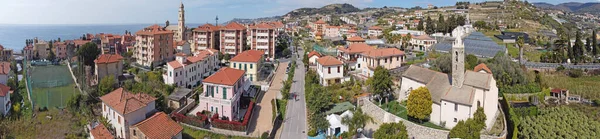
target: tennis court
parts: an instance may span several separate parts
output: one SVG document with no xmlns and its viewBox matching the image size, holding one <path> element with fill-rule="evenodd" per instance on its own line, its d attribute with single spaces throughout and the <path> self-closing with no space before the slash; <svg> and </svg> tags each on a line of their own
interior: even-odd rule
<svg viewBox="0 0 600 139">
<path fill-rule="evenodd" d="M 33 100 L 35 105 L 41 108 L 45 107 L 50 108 L 64 108 L 69 98 L 70 98 L 78 91 L 69 71 L 68 66 L 61 66 L 50 65 L 46 66 L 32 66 L 31 68 L 30 81 L 32 89 L 32 94 Z"/>
</svg>

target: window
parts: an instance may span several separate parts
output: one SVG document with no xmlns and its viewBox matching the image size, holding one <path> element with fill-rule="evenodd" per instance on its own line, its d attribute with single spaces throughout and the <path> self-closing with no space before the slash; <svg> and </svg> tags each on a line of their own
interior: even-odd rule
<svg viewBox="0 0 600 139">
<path fill-rule="evenodd" d="M 458 51 L 455 51 L 456 59 L 455 57 L 457 63 L 458 61 Z"/>
<path fill-rule="evenodd" d="M 223 99 L 227 99 L 227 90 L 224 86 L 222 89 L 223 89 Z"/>
<path fill-rule="evenodd" d="M 169 77 L 172 77 L 172 71 L 169 71 Z"/>
<path fill-rule="evenodd" d="M 253 81 L 253 77 L 252 76 L 248 76 L 250 77 L 250 81 Z"/>
<path fill-rule="evenodd" d="M 476 106 L 481 107 L 480 101 L 478 99 L 477 104 L 478 105 Z"/>
<path fill-rule="evenodd" d="M 328 67 L 328 74 L 331 74 L 331 67 Z"/>
<path fill-rule="evenodd" d="M 457 122 L 457 118 L 454 118 L 454 122 Z"/>
<path fill-rule="evenodd" d="M 357 67 L 360 68 L 361 67 L 359 63 Z"/>
<path fill-rule="evenodd" d="M 387 63 L 388 59 L 386 57 L 384 60 L 384 63 Z"/>
<path fill-rule="evenodd" d="M 340 73 L 340 66 L 337 66 L 337 73 Z"/>
<path fill-rule="evenodd" d="M 233 68 L 236 68 L 236 64 L 234 62 L 233 64 Z"/>
<path fill-rule="evenodd" d="M 253 69 L 253 64 L 250 64 L 250 69 Z"/>
<path fill-rule="evenodd" d="M 122 117 L 118 116 L 118 123 L 121 124 L 121 118 Z"/>
<path fill-rule="evenodd" d="M 133 136 L 138 136 L 136 134 L 136 130 L 133 130 Z"/>
<path fill-rule="evenodd" d="M 247 64 L 244 64 L 244 69 L 246 72 L 247 68 Z"/>
<path fill-rule="evenodd" d="M 240 63 L 238 65 L 240 70 L 242 68 L 242 64 Z"/>
<path fill-rule="evenodd" d="M 211 92 L 211 97 L 215 98 L 214 97 L 214 94 L 215 88 L 211 86 L 210 88 Z"/>
<path fill-rule="evenodd" d="M 458 106 L 455 102 L 455 109 L 454 107 L 455 111 L 458 111 Z"/>
</svg>

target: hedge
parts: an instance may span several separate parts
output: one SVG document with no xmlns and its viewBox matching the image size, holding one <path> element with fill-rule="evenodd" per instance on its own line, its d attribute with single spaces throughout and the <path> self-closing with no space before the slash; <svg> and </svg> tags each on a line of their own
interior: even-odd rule
<svg viewBox="0 0 600 139">
<path fill-rule="evenodd" d="M 254 104 L 255 103 L 251 101 L 247 110 L 244 116 L 243 122 L 234 121 L 224 120 L 219 119 L 219 117 L 218 113 L 213 115 L 211 119 L 211 124 L 213 127 L 230 130 L 239 131 L 246 131 L 247 129 L 248 122 L 250 121 L 250 117 L 253 109 Z"/>
</svg>

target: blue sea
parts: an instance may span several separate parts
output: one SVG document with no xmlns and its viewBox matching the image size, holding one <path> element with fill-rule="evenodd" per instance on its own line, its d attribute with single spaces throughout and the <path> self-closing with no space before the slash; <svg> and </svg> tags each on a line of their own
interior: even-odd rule
<svg viewBox="0 0 600 139">
<path fill-rule="evenodd" d="M 14 25 L 0 24 L 0 45 L 4 46 L 5 48 L 9 48 L 13 49 L 15 53 L 21 53 L 22 48 L 25 46 L 25 39 L 32 39 L 36 37 L 43 40 L 55 40 L 61 37 L 61 40 L 65 40 L 78 39 L 84 34 L 88 33 L 93 34 L 101 33 L 120 34 L 124 34 L 126 30 L 134 33 L 153 24 L 135 24 L 113 25 Z M 190 28 L 197 27 L 199 24 L 188 24 L 187 26 Z M 164 26 L 164 24 L 160 24 L 158 25 Z"/>
</svg>

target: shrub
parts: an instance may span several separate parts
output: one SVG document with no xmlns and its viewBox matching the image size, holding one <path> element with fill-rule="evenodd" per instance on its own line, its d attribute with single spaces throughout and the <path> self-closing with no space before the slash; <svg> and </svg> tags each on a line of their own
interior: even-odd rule
<svg viewBox="0 0 600 139">
<path fill-rule="evenodd" d="M 565 67 L 562 65 L 561 65 L 555 69 L 557 70 L 555 71 L 560 71 L 565 70 Z"/>
<path fill-rule="evenodd" d="M 570 69 L 567 73 L 567 75 L 573 78 L 577 78 L 582 76 L 583 75 L 583 71 L 580 69 Z"/>
<path fill-rule="evenodd" d="M 309 129 L 308 136 L 313 137 L 317 136 L 317 133 L 315 129 L 311 129 L 310 131 Z"/>
<path fill-rule="evenodd" d="M 264 132 L 261 136 L 260 138 L 263 139 L 267 139 L 269 135 L 269 133 L 268 132 Z"/>
</svg>

